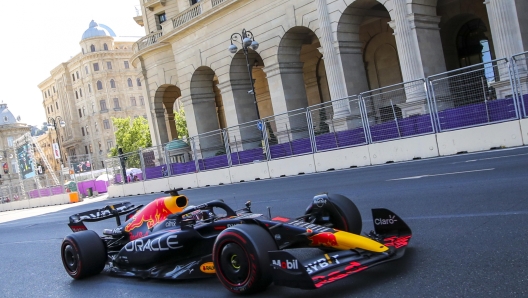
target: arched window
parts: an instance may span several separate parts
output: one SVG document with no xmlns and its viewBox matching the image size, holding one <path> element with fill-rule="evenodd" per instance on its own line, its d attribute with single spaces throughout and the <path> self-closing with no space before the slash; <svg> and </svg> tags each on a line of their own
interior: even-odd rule
<svg viewBox="0 0 528 298">
<path fill-rule="evenodd" d="M 106 43 L 103 45 L 104 50 L 107 51 L 108 49 L 108 47 Z"/>
<path fill-rule="evenodd" d="M 137 80 L 137 86 L 141 86 L 141 81 L 138 77 Z"/>
<path fill-rule="evenodd" d="M 90 94 L 92 92 L 91 89 L 91 84 L 88 84 L 88 89 Z"/>
<path fill-rule="evenodd" d="M 92 44 L 90 47 L 91 52 L 95 52 L 95 46 Z"/>
<path fill-rule="evenodd" d="M 488 39 L 486 35 L 487 29 L 484 23 L 479 19 L 475 19 L 468 22 L 461 27 L 458 33 L 457 40 L 457 49 L 461 68 L 462 67 L 492 61 Z"/>
<path fill-rule="evenodd" d="M 75 95 L 76 99 L 79 99 L 78 93 L 79 92 L 75 91 Z"/>
<path fill-rule="evenodd" d="M 102 84 L 102 82 L 101 81 L 97 81 L 97 90 L 102 90 L 103 89 Z"/>
<path fill-rule="evenodd" d="M 128 87 L 133 87 L 133 84 L 131 78 L 128 78 L 127 83 L 128 83 Z"/>
<path fill-rule="evenodd" d="M 116 88 L 116 85 L 114 80 L 112 79 L 111 78 L 110 83 L 111 88 Z"/>
</svg>

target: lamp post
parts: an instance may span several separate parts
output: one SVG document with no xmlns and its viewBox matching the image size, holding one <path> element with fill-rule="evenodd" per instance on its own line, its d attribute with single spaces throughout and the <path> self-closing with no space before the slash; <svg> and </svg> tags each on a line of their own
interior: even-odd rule
<svg viewBox="0 0 528 298">
<path fill-rule="evenodd" d="M 251 31 L 247 31 L 243 28 L 242 33 L 233 33 L 230 38 L 231 44 L 228 49 L 232 54 L 236 54 L 238 50 L 237 46 L 232 42 L 238 42 L 242 45 L 242 49 L 245 56 L 249 78 L 251 86 L 251 90 L 248 91 L 248 93 L 253 95 L 255 107 L 256 111 L 257 119 L 260 123 L 260 116 L 254 85 L 251 68 L 248 57 L 248 47 L 255 51 L 260 47 L 258 42 L 254 40 L 254 36 Z"/>
<path fill-rule="evenodd" d="M 55 117 L 57 118 L 49 117 L 48 120 L 48 128 L 54 128 L 56 132 L 57 139 L 57 143 L 59 150 L 60 159 L 61 165 L 61 169 L 64 165 L 63 160 L 63 156 L 60 144 L 60 133 L 58 129 L 57 130 L 57 125 L 58 125 L 63 128 L 67 125 L 66 124 L 60 116 Z"/>
</svg>

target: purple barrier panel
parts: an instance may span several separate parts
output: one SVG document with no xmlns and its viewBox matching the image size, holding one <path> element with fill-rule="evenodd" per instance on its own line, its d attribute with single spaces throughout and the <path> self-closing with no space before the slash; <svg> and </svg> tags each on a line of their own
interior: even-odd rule
<svg viewBox="0 0 528 298">
<path fill-rule="evenodd" d="M 401 135 L 404 137 L 416 135 L 429 133 L 433 133 L 433 128 L 431 122 L 430 116 L 428 115 L 422 115 L 410 116 L 410 117 L 398 120 L 398 123 Z"/>
<path fill-rule="evenodd" d="M 39 190 L 37 189 L 38 190 L 33 190 L 29 191 L 29 197 L 32 198 L 38 198 L 39 196 Z"/>
<path fill-rule="evenodd" d="M 86 191 L 85 183 L 83 182 L 78 182 L 77 185 L 77 187 L 79 194 L 85 195 L 87 194 Z"/>
<path fill-rule="evenodd" d="M 353 145 L 366 144 L 366 140 L 365 135 L 363 128 L 355 128 L 357 129 L 336 132 L 336 134 L 338 145 L 338 147 L 353 146 Z"/>
<path fill-rule="evenodd" d="M 315 136 L 316 147 L 318 151 L 323 150 L 333 149 L 337 147 L 337 142 L 335 133 L 331 132 Z"/>
<path fill-rule="evenodd" d="M 171 164 L 172 175 L 179 175 L 188 173 L 192 173 L 196 172 L 196 168 L 195 163 L 194 161 L 188 161 L 190 162 L 180 163 L 175 163 Z"/>
<path fill-rule="evenodd" d="M 96 190 L 99 194 L 102 193 L 106 193 L 107 191 L 107 182 L 105 181 L 95 181 L 95 192 Z"/>
<path fill-rule="evenodd" d="M 442 129 L 450 129 L 459 128 L 487 123 L 488 122 L 486 110 L 486 106 L 482 103 L 477 103 L 479 104 L 474 104 L 445 110 L 439 113 L 438 115 Z"/>
<path fill-rule="evenodd" d="M 64 192 L 64 187 L 62 186 L 55 186 L 51 188 L 51 195 L 56 195 L 65 193 Z"/>
<path fill-rule="evenodd" d="M 291 142 L 292 146 L 293 154 L 295 155 L 307 153 L 311 153 L 312 151 L 310 140 L 309 138 L 304 138 L 302 139 L 298 139 Z"/>
<path fill-rule="evenodd" d="M 488 111 L 490 118 L 491 122 L 508 120 L 509 119 L 516 119 L 515 107 L 514 100 L 511 98 L 507 99 L 499 99 L 488 102 Z"/>
<path fill-rule="evenodd" d="M 255 148 L 242 151 L 238 152 L 238 153 L 237 157 L 239 162 L 235 163 L 232 158 L 232 163 L 233 165 L 242 164 L 253 163 L 251 162 L 265 160 L 265 156 L 263 152 L 261 147 L 257 147 L 259 148 Z M 233 153 L 232 156 L 235 154 L 236 155 L 237 153 Z"/>
<path fill-rule="evenodd" d="M 270 145 L 270 154 L 272 159 L 284 157 L 292 155 L 291 146 L 290 148 L 291 144 L 289 143 L 284 143 L 280 144 Z"/>
<path fill-rule="evenodd" d="M 51 193 L 50 189 L 46 188 L 42 189 L 39 190 L 39 195 L 42 197 L 46 196 L 50 196 L 51 194 Z"/>
<path fill-rule="evenodd" d="M 209 170 L 217 168 L 226 167 L 228 166 L 227 154 L 223 154 L 225 155 L 221 155 L 207 158 L 200 160 L 199 161 L 200 170 Z"/>
<path fill-rule="evenodd" d="M 395 122 L 394 121 L 390 121 L 372 126 L 370 126 L 370 134 L 371 132 L 372 141 L 375 142 L 393 139 L 399 138 L 399 135 L 397 127 Z"/>
<path fill-rule="evenodd" d="M 114 180 L 114 182 L 120 184 L 118 183 L 122 183 L 122 179 L 121 174 L 116 174 Z"/>
<path fill-rule="evenodd" d="M 151 167 L 145 168 L 145 180 L 160 178 L 164 177 L 163 176 L 163 168 L 167 166 L 164 165 L 160 165 L 162 166 Z"/>
</svg>

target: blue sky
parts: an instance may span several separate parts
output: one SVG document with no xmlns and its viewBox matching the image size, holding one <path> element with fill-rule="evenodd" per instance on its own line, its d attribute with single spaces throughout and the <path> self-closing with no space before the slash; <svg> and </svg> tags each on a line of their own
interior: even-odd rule
<svg viewBox="0 0 528 298">
<path fill-rule="evenodd" d="M 144 35 L 144 28 L 136 24 L 132 19 L 136 14 L 136 6 L 139 10 L 140 0 L 39 0 L 27 0 L 21 2 L 10 9 L 6 8 L 0 19 L 3 41 L 0 51 L 2 69 L 0 75 L 1 100 L 8 105 L 15 117 L 20 115 L 24 123 L 40 126 L 47 119 L 42 104 L 42 97 L 37 85 L 50 76 L 50 71 L 61 63 L 66 61 L 81 51 L 79 44 L 82 35 L 92 19 L 99 23 L 103 23 L 113 29 L 117 36 L 135 36 L 139 37 Z"/>
</svg>

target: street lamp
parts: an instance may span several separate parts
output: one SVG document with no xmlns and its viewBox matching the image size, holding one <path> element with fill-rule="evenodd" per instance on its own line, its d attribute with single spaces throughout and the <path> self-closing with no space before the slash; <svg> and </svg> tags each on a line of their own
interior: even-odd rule
<svg viewBox="0 0 528 298">
<path fill-rule="evenodd" d="M 236 41 L 242 45 L 242 49 L 246 59 L 247 67 L 251 86 L 251 90 L 248 91 L 248 93 L 253 95 L 257 118 L 260 122 L 260 117 L 254 85 L 251 68 L 248 57 L 248 47 L 255 51 L 260 47 L 258 42 L 254 40 L 254 36 L 251 31 L 247 31 L 243 29 L 241 34 L 239 33 L 233 33 L 230 38 L 231 44 L 228 49 L 232 54 L 236 54 L 238 50 L 237 46 L 232 42 Z"/>
<path fill-rule="evenodd" d="M 63 155 L 61 151 L 60 140 L 60 133 L 58 129 L 57 130 L 57 125 L 58 125 L 63 128 L 67 125 L 66 124 L 59 115 L 55 118 L 51 117 L 48 118 L 48 128 L 54 128 L 56 132 L 57 140 L 57 144 L 59 148 L 59 151 L 61 166 L 64 166 L 63 161 Z"/>
</svg>

